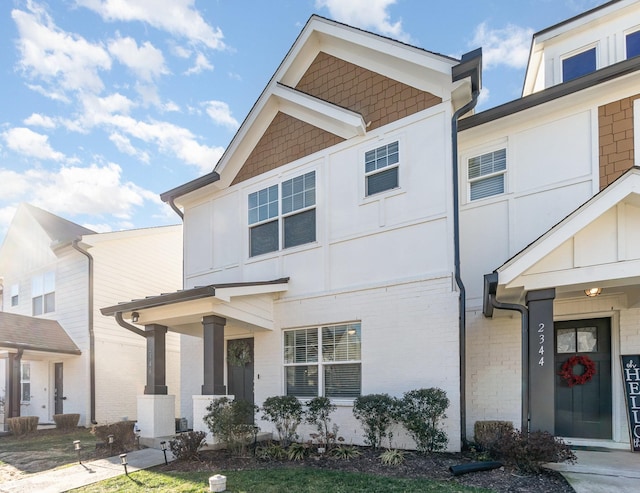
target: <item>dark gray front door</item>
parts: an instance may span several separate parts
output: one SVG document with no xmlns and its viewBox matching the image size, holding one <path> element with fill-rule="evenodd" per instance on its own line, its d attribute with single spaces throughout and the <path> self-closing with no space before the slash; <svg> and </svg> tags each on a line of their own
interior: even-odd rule
<svg viewBox="0 0 640 493">
<path fill-rule="evenodd" d="M 228 386 L 228 394 L 234 395 L 236 400 L 244 400 L 254 405 L 254 338 L 227 340 L 227 364 Z"/>
<path fill-rule="evenodd" d="M 55 363 L 54 390 L 55 414 L 63 414 L 63 403 L 65 399 L 63 391 L 63 363 Z"/>
<path fill-rule="evenodd" d="M 612 435 L 612 393 L 611 370 L 611 331 L 609 318 L 599 318 L 582 320 L 555 322 L 555 407 L 555 435 L 565 437 L 610 439 Z M 559 373 L 563 364 L 574 356 L 586 356 L 595 363 L 596 373 L 589 382 L 570 386 Z M 583 372 L 582 365 L 575 365 L 572 373 L 580 376 Z"/>
</svg>

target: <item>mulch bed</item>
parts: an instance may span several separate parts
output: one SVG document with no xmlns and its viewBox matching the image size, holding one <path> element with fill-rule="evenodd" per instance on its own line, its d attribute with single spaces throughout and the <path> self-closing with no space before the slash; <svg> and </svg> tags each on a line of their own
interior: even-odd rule
<svg viewBox="0 0 640 493">
<path fill-rule="evenodd" d="M 461 454 L 438 453 L 424 456 L 413 452 L 406 452 L 404 462 L 400 465 L 390 466 L 382 464 L 378 457 L 380 453 L 367 448 L 360 448 L 361 456 L 347 460 L 316 456 L 310 456 L 301 461 L 269 461 L 259 460 L 253 457 L 234 457 L 225 450 L 214 450 L 200 452 L 200 460 L 184 461 L 174 461 L 166 465 L 159 466 L 156 470 L 163 471 L 209 471 L 217 473 L 225 471 L 257 469 L 304 467 L 357 472 L 404 478 L 425 478 L 491 489 L 497 492 L 542 493 L 574 493 L 573 489 L 559 473 L 546 470 L 539 474 L 525 474 L 507 467 L 455 476 L 450 472 L 449 466 L 472 463 L 472 459 Z"/>
</svg>

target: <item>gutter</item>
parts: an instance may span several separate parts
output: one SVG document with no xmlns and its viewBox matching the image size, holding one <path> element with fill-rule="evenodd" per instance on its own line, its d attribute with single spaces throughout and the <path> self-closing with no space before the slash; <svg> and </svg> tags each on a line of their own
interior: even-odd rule
<svg viewBox="0 0 640 493">
<path fill-rule="evenodd" d="M 496 296 L 498 281 L 498 273 L 494 271 L 493 273 L 484 275 L 484 290 L 483 313 L 485 317 L 492 318 L 494 308 L 521 312 L 521 345 L 522 349 L 521 364 L 521 398 L 522 402 L 521 417 L 521 431 L 524 435 L 528 432 L 529 416 L 529 390 L 528 386 L 529 376 L 529 363 L 528 359 L 529 349 L 529 340 L 528 321 L 529 315 L 527 306 L 509 303 L 504 303 L 497 300 Z"/>
<path fill-rule="evenodd" d="M 471 100 L 453 113 L 451 125 L 452 157 L 454 243 L 454 277 L 459 290 L 459 347 L 460 385 L 460 424 L 461 441 L 463 446 L 467 444 L 466 427 L 466 290 L 461 275 L 460 260 L 459 207 L 458 144 L 458 119 L 476 106 L 481 88 L 482 56 L 482 49 L 479 48 L 462 56 L 460 63 L 452 68 L 452 82 L 456 82 L 469 77 L 471 84 Z"/>
<path fill-rule="evenodd" d="M 94 259 L 87 251 L 81 248 L 78 244 L 81 238 L 77 238 L 72 241 L 71 246 L 78 252 L 87 257 L 88 263 L 88 318 L 89 340 L 90 376 L 90 420 L 91 424 L 97 424 L 96 417 L 95 365 L 95 345 L 94 322 L 94 316 L 93 312 L 94 306 Z"/>
</svg>

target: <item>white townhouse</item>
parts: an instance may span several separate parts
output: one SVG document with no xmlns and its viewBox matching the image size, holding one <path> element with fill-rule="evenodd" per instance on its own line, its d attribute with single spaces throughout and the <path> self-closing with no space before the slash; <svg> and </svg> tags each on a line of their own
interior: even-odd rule
<svg viewBox="0 0 640 493">
<path fill-rule="evenodd" d="M 329 396 L 338 407 L 336 419 L 347 442 L 363 443 L 362 430 L 351 414 L 355 396 L 385 392 L 398 397 L 410 389 L 440 387 L 452 401 L 444 425 L 452 451 L 473 438 L 473 425 L 478 420 L 508 420 L 525 429 L 548 431 L 574 441 L 612 447 L 630 446 L 620 359 L 640 353 L 639 269 L 640 169 L 633 151 L 640 138 L 633 121 L 640 112 L 640 1 L 616 0 L 534 35 L 522 99 L 473 115 L 481 83 L 481 50 L 476 50 L 457 60 L 312 15 L 212 172 L 161 195 L 184 220 L 184 268 L 183 289 L 102 308 L 102 314 L 118 317 L 125 327 L 148 334 L 147 388 L 164 388 L 164 331 L 181 334 L 181 394 L 147 393 L 138 402 L 143 428 L 156 437 L 171 432 L 175 399 L 191 427 L 204 430 L 204 408 L 215 396 L 230 395 L 260 404 L 270 395 Z M 411 439 L 399 433 L 391 446 L 412 448 Z M 640 365 L 640 356 L 626 363 Z"/>
<path fill-rule="evenodd" d="M 28 204 L 20 204 L 0 249 L 0 275 L 3 281 L 3 310 L 0 314 L 0 378 L 4 380 L 5 418 L 23 415 L 38 416 L 40 423 L 52 423 L 54 414 L 79 413 L 81 426 L 112 423 L 126 418 L 135 421 L 137 413 L 137 395 L 143 392 L 146 344 L 144 338 L 124 331 L 115 321 L 100 314 L 98 308 L 126 297 L 142 296 L 151 284 L 158 291 L 172 291 L 181 286 L 182 270 L 182 226 L 174 226 L 106 233 L 98 233 Z M 167 379 L 172 390 L 179 392 L 179 339 L 174 336 L 167 339 L 166 349 L 168 354 Z"/>
</svg>

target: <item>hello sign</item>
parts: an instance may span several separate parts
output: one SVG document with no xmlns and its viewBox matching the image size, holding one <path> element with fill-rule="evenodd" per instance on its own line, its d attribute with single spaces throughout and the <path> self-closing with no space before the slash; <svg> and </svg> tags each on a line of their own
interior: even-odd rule
<svg viewBox="0 0 640 493">
<path fill-rule="evenodd" d="M 623 379 L 627 403 L 627 408 L 630 428 L 631 450 L 635 452 L 640 452 L 640 355 L 621 355 Z"/>
</svg>

